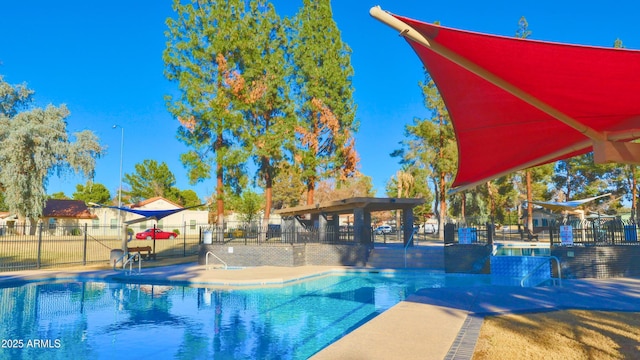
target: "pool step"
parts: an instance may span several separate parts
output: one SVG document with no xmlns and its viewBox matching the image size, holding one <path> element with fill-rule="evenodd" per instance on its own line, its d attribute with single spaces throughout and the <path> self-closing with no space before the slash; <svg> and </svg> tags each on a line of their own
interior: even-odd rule
<svg viewBox="0 0 640 360">
<path fill-rule="evenodd" d="M 416 268 L 436 270 L 444 270 L 444 251 L 443 247 L 437 246 L 430 246 L 426 247 L 408 247 L 406 253 L 406 268 Z M 375 248 L 371 250 L 366 266 L 373 268 L 405 268 L 405 251 L 403 247 L 397 248 Z"/>
</svg>

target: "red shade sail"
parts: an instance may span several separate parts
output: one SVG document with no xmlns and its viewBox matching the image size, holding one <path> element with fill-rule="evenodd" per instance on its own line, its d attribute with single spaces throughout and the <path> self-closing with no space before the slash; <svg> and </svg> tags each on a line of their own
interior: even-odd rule
<svg viewBox="0 0 640 360">
<path fill-rule="evenodd" d="M 640 138 L 640 51 L 572 45 L 496 36 L 453 29 L 430 24 L 384 12 L 378 8 L 371 8 L 371 15 L 399 30 L 415 51 L 432 77 L 449 111 L 458 140 L 459 162 L 454 188 L 465 189 L 512 172 L 593 151 L 596 162 L 616 162 L 640 164 L 640 144 L 629 144 L 630 140 Z"/>
</svg>

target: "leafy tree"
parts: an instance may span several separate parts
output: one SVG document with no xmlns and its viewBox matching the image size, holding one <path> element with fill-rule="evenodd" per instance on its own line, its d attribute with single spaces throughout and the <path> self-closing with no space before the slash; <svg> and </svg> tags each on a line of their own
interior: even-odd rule
<svg viewBox="0 0 640 360">
<path fill-rule="evenodd" d="M 81 200 L 88 204 L 90 202 L 98 204 L 104 204 L 108 203 L 111 199 L 111 195 L 108 189 L 102 184 L 98 183 L 95 183 L 88 181 L 85 186 L 80 184 L 76 185 L 76 192 L 72 194 L 74 200 Z"/>
<path fill-rule="evenodd" d="M 528 26 L 528 22 L 525 17 L 526 16 L 522 16 L 519 20 L 518 23 L 518 27 L 516 31 L 515 36 L 516 38 L 525 39 L 529 37 L 532 33 L 533 32 L 529 30 Z"/>
<path fill-rule="evenodd" d="M 69 200 L 69 197 L 64 194 L 64 192 L 57 192 L 48 196 L 48 198 L 52 199 L 61 200 Z"/>
<path fill-rule="evenodd" d="M 0 183 L 0 211 L 7 211 L 8 209 L 8 207 L 5 202 L 5 193 Z"/>
<path fill-rule="evenodd" d="M 284 25 L 271 4 L 266 4 L 262 1 L 255 1 L 250 3 L 249 13 L 243 19 L 247 23 L 240 28 L 245 32 L 241 37 L 247 39 L 239 57 L 237 69 L 227 76 L 232 92 L 235 107 L 242 113 L 244 121 L 242 134 L 245 148 L 251 149 L 252 158 L 256 166 L 259 183 L 264 186 L 265 206 L 264 219 L 269 219 L 272 206 L 274 179 L 279 163 L 286 161 L 287 154 L 294 146 L 294 134 L 295 120 L 292 104 L 289 98 L 290 92 L 287 80 L 290 76 L 291 67 L 287 63 L 287 39 Z"/>
<path fill-rule="evenodd" d="M 240 215 L 243 222 L 248 223 L 253 223 L 257 218 L 260 211 L 263 207 L 263 200 L 262 196 L 258 194 L 251 190 L 245 190 L 240 197 L 236 198 L 233 203 L 233 207 Z"/>
<path fill-rule="evenodd" d="M 179 203 L 185 207 L 189 207 L 198 205 L 202 204 L 202 203 L 195 191 L 191 190 L 182 190 L 184 191 L 179 191 L 180 202 Z"/>
<path fill-rule="evenodd" d="M 63 175 L 68 172 L 79 173 L 89 178 L 93 177 L 95 161 L 104 151 L 95 135 L 87 130 L 71 135 L 67 134 L 66 121 L 70 111 L 64 105 L 57 107 L 50 105 L 43 109 L 33 106 L 33 92 L 24 85 L 10 86 L 0 75 L 0 183 L 5 190 L 5 199 L 10 211 L 16 213 L 19 217 L 29 219 L 33 225 L 41 215 L 47 198 L 46 187 L 50 175 L 55 174 Z M 31 230 L 35 231 L 34 225 Z"/>
<path fill-rule="evenodd" d="M 567 201 L 572 200 L 600 195 L 607 192 L 618 193 L 612 186 L 615 183 L 609 180 L 617 178 L 620 173 L 618 164 L 595 164 L 593 161 L 593 152 L 556 162 L 557 163 L 554 178 L 554 182 L 556 189 L 560 190 L 564 197 L 563 201 Z M 599 200 L 586 206 L 594 206 L 605 200 Z"/>
<path fill-rule="evenodd" d="M 294 155 L 295 164 L 302 169 L 301 174 L 307 190 L 307 204 L 312 204 L 314 200 L 314 193 L 317 182 L 327 177 L 334 176 L 342 180 L 355 174 L 359 160 L 355 148 L 355 142 L 353 135 L 357 130 L 352 83 L 353 69 L 350 62 L 351 49 L 341 41 L 340 33 L 332 16 L 330 0 L 303 0 L 303 5 L 294 20 L 294 33 L 292 43 L 292 54 L 296 85 L 294 89 L 296 95 L 298 122 L 296 129 L 299 143 Z"/>
<path fill-rule="evenodd" d="M 224 220 L 224 206 L 225 194 L 232 192 L 239 193 L 244 184 L 244 164 L 248 156 L 247 151 L 240 140 L 243 122 L 242 114 L 235 108 L 232 81 L 234 72 L 238 70 L 241 50 L 249 39 L 240 36 L 247 33 L 242 28 L 246 23 L 243 19 L 246 13 L 244 0 L 217 1 L 205 0 L 189 3 L 174 0 L 173 7 L 177 17 L 167 19 L 167 47 L 164 52 L 165 76 L 178 84 L 179 96 L 167 96 L 167 108 L 180 122 L 178 138 L 192 149 L 181 155 L 181 160 L 189 171 L 189 177 L 192 184 L 211 177 L 213 171 L 216 179 L 216 209 L 217 223 L 221 226 Z"/>
<path fill-rule="evenodd" d="M 637 180 L 640 176 L 640 168 L 636 165 L 625 165 L 621 171 L 623 172 L 617 182 L 617 188 L 621 188 L 625 189 L 626 197 L 631 203 L 631 219 L 633 223 L 637 223 L 640 215 L 640 211 L 638 209 L 638 193 L 640 190 L 640 185 Z M 625 48 L 621 39 L 617 38 L 614 42 L 614 48 Z"/>
<path fill-rule="evenodd" d="M 328 179 L 323 181 L 318 184 L 315 194 L 314 202 L 319 203 L 355 197 L 369 197 L 374 196 L 372 181 L 371 177 L 362 175 L 358 175 L 353 177 L 349 178 L 344 181 L 337 181 L 334 179 Z"/>
<path fill-rule="evenodd" d="M 414 154 L 418 152 L 425 152 L 420 155 L 419 162 L 422 166 L 428 164 L 430 176 L 435 192 L 436 212 L 438 216 L 440 237 L 443 233 L 445 218 L 447 211 L 447 193 L 457 166 L 457 145 L 454 130 L 447 110 L 443 100 L 439 93 L 435 83 L 428 73 L 425 73 L 425 81 L 419 83 L 423 93 L 425 107 L 431 112 L 431 117 L 427 119 L 414 119 L 414 124 L 406 127 L 406 134 L 413 138 L 413 142 L 409 144 L 413 150 L 407 154 Z M 415 163 L 417 158 L 413 156 L 413 160 L 404 159 L 408 164 Z"/>
<path fill-rule="evenodd" d="M 303 195 L 305 191 L 305 186 L 301 179 L 301 169 L 287 162 L 280 163 L 274 179 L 273 194 L 273 207 L 276 209 L 280 209 L 286 207 L 298 206 L 304 200 Z"/>
<path fill-rule="evenodd" d="M 415 118 L 413 124 L 405 126 L 405 136 L 408 138 L 402 142 L 402 148 L 391 153 L 391 157 L 398 157 L 403 170 L 411 175 L 414 181 L 410 193 L 407 193 L 407 197 L 424 198 L 426 203 L 415 208 L 414 211 L 416 218 L 425 218 L 433 214 L 433 206 L 434 196 L 429 184 L 428 180 L 433 174 L 433 170 L 431 166 L 434 158 L 434 150 L 427 141 L 431 132 L 435 130 L 432 125 L 427 121 Z M 398 196 L 397 181 L 391 178 L 387 185 L 386 193 L 390 196 Z"/>
<path fill-rule="evenodd" d="M 131 202 L 136 202 L 154 197 L 163 197 L 172 201 L 179 201 L 179 191 L 174 187 L 175 183 L 175 176 L 169 169 L 166 163 L 163 162 L 159 164 L 154 160 L 144 160 L 142 164 L 139 163 L 135 165 L 135 174 L 124 174 L 124 182 L 130 186 L 131 191 L 122 191 L 129 197 Z"/>
<path fill-rule="evenodd" d="M 526 169 L 522 172 L 517 174 L 524 178 L 526 189 L 527 211 L 527 228 L 531 231 L 533 231 L 533 205 L 532 176 L 531 169 Z M 516 31 L 516 37 L 521 39 L 525 39 L 529 37 L 532 32 L 528 28 L 528 23 L 525 17 L 523 15 L 518 22 L 518 28 Z"/>
</svg>

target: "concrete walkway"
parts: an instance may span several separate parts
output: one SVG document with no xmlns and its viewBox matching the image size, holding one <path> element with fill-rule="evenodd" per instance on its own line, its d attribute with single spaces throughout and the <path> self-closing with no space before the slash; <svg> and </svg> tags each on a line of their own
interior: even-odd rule
<svg viewBox="0 0 640 360">
<path fill-rule="evenodd" d="M 632 277 L 600 280 L 564 280 L 562 287 L 529 288 L 494 286 L 421 289 L 407 299 L 378 316 L 315 355 L 313 360 L 334 359 L 471 359 L 482 319 L 485 315 L 546 311 L 565 309 L 581 309 L 640 312 L 640 280 Z M 145 268 L 140 275 L 126 275 L 121 271 L 99 269 L 93 270 L 43 270 L 0 273 L 0 286 L 9 286 L 42 279 L 110 279 L 140 283 L 160 283 L 168 281 L 179 284 L 217 287 L 278 286 L 353 268 L 326 266 L 280 267 L 261 267 L 232 270 L 208 269 L 194 263 L 161 267 Z"/>
<path fill-rule="evenodd" d="M 471 359 L 482 317 L 489 315 L 534 312 L 569 309 L 574 309 L 640 312 L 640 280 L 632 277 L 600 280 L 563 280 L 563 287 L 523 288 L 519 287 L 491 286 L 425 289 L 420 290 L 406 300 L 378 316 L 314 356 L 313 360 L 334 359 L 459 359 Z M 469 331 L 470 324 L 474 327 L 476 331 Z"/>
</svg>

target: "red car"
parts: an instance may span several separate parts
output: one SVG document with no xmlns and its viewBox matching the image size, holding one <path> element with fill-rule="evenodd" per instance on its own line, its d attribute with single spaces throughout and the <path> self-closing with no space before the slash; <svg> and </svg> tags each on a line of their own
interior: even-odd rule
<svg viewBox="0 0 640 360">
<path fill-rule="evenodd" d="M 155 231 L 155 239 L 173 239 L 177 237 L 178 236 L 176 233 L 172 232 L 167 232 L 156 228 Z M 139 233 L 136 233 L 136 239 L 144 239 L 149 240 L 154 239 L 154 229 L 148 229 L 144 231 Z"/>
</svg>

